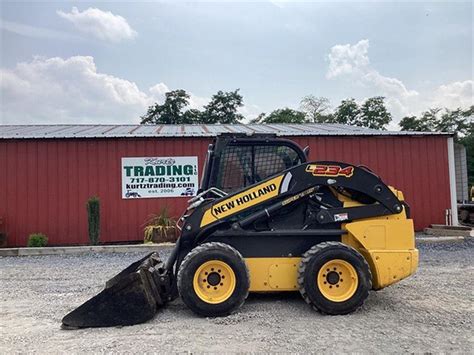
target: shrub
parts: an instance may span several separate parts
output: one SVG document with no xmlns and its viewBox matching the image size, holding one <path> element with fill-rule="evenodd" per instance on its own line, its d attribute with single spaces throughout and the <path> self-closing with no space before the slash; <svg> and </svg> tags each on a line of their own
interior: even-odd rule
<svg viewBox="0 0 474 355">
<path fill-rule="evenodd" d="M 168 209 L 165 207 L 161 209 L 159 214 L 151 215 L 148 219 L 144 228 L 144 242 L 147 243 L 153 242 L 157 243 L 168 242 L 176 242 L 176 220 L 169 216 Z"/>
<path fill-rule="evenodd" d="M 100 234 L 100 203 L 99 198 L 94 196 L 90 198 L 87 202 L 88 224 L 88 232 L 90 243 L 91 245 L 95 245 L 99 244 Z"/>
<path fill-rule="evenodd" d="M 47 246 L 48 240 L 47 236 L 45 234 L 39 233 L 33 233 L 35 234 L 30 234 L 28 239 L 27 246 L 30 247 L 43 247 Z"/>
</svg>

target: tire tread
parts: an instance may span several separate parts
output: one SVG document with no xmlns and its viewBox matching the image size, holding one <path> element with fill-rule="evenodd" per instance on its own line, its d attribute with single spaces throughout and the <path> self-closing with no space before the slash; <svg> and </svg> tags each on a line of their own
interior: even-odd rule
<svg viewBox="0 0 474 355">
<path fill-rule="evenodd" d="M 360 255 L 355 249 L 345 244 L 339 242 L 331 241 L 327 241 L 315 245 L 305 252 L 302 256 L 298 270 L 298 286 L 300 293 L 302 297 L 306 303 L 312 306 L 312 308 L 324 314 L 326 314 L 313 303 L 310 298 L 305 289 L 304 284 L 304 278 L 305 272 L 309 262 L 313 257 L 329 247 L 339 247 L 347 250 L 353 253 L 354 252 Z M 368 296 L 370 288 L 372 290 L 372 276 L 371 272 L 370 267 L 365 258 L 362 255 L 361 258 L 368 273 L 368 278 L 369 286 L 357 305 L 354 310 L 355 310 L 361 307 Z"/>
<path fill-rule="evenodd" d="M 224 250 L 234 255 L 236 258 L 244 261 L 246 275 L 248 280 L 250 280 L 250 276 L 247 264 L 242 256 L 236 249 L 229 245 L 225 243 L 219 242 L 207 242 L 199 245 L 190 251 L 185 257 L 182 262 L 180 266 L 177 275 L 177 279 L 178 291 L 181 295 L 181 291 L 183 288 L 181 282 L 183 278 L 183 274 L 187 267 L 187 266 L 196 255 L 217 249 Z M 249 288 L 247 288 L 245 295 L 240 303 L 233 309 L 231 313 L 241 307 L 247 298 L 249 294 Z"/>
</svg>

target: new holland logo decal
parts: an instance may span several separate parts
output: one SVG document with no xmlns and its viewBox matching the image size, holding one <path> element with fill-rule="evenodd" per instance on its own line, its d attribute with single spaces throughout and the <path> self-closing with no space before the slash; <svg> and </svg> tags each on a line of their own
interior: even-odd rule
<svg viewBox="0 0 474 355">
<path fill-rule="evenodd" d="M 212 213 L 217 219 L 219 215 L 236 208 L 234 207 L 249 204 L 250 202 L 274 191 L 277 189 L 276 184 L 272 183 L 249 193 L 230 200 L 222 204 L 216 206 L 212 208 Z"/>
<path fill-rule="evenodd" d="M 284 175 L 280 175 L 272 179 L 257 185 L 247 190 L 235 195 L 229 197 L 220 202 L 214 204 L 205 212 L 201 221 L 201 227 L 253 206 L 274 197 L 278 195 L 279 191 Z"/>
<path fill-rule="evenodd" d="M 309 164 L 306 168 L 306 172 L 310 172 L 314 176 L 323 176 L 336 177 L 341 176 L 349 178 L 353 175 L 354 171 L 354 167 L 352 166 L 343 167 L 336 165 L 313 164 Z"/>
</svg>

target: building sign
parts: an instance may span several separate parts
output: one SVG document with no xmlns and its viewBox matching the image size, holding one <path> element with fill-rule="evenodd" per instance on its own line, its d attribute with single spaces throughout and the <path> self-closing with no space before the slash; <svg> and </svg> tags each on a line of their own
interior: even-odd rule
<svg viewBox="0 0 474 355">
<path fill-rule="evenodd" d="M 194 196 L 198 188 L 198 160 L 196 156 L 193 157 L 132 157 L 122 158 L 122 198 L 126 199 L 143 198 L 175 197 Z"/>
</svg>

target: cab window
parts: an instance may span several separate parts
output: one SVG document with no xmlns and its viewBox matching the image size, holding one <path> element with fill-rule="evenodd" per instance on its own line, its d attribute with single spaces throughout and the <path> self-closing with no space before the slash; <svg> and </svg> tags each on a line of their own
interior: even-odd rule
<svg viewBox="0 0 474 355">
<path fill-rule="evenodd" d="M 221 156 L 220 167 L 217 177 L 217 187 L 227 192 L 232 192 L 263 180 L 293 166 L 301 164 L 301 160 L 297 152 L 289 146 L 279 145 L 260 145 L 256 146 L 246 145 L 228 145 L 224 150 Z"/>
</svg>

